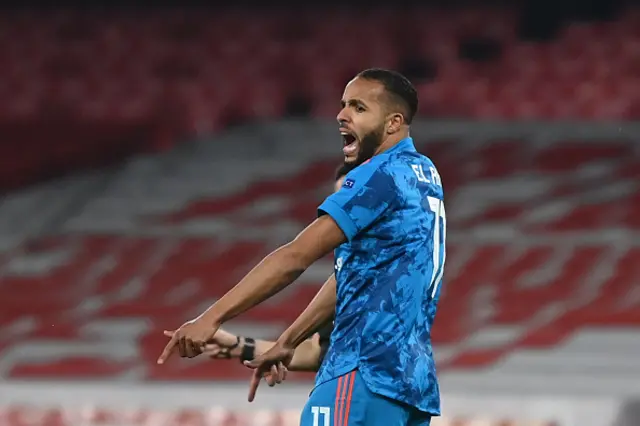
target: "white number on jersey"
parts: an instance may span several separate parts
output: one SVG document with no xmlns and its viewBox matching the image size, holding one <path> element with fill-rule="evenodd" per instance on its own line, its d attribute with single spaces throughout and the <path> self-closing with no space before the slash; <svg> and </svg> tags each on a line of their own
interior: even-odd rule
<svg viewBox="0 0 640 426">
<path fill-rule="evenodd" d="M 443 201 L 437 198 L 427 195 L 427 199 L 430 210 L 434 213 L 433 236 L 433 269 L 430 287 L 432 290 L 431 297 L 435 298 L 439 287 L 442 281 L 446 256 L 446 215 Z"/>
<path fill-rule="evenodd" d="M 424 172 L 423 168 L 421 164 L 413 164 L 411 166 L 419 182 L 426 183 L 432 183 L 438 186 L 442 186 L 441 180 L 440 176 L 435 167 L 429 167 L 430 177 L 431 179 L 427 178 Z"/>
<path fill-rule="evenodd" d="M 323 418 L 323 426 L 330 426 L 330 407 L 326 407 L 312 406 L 311 409 L 313 416 L 313 426 L 320 426 L 320 414 Z"/>
</svg>

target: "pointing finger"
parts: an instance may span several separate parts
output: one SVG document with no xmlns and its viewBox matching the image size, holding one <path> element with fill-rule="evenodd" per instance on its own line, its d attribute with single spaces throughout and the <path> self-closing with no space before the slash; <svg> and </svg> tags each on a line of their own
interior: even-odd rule
<svg viewBox="0 0 640 426">
<path fill-rule="evenodd" d="M 165 361 L 172 355 L 175 350 L 177 342 L 178 341 L 177 334 L 174 334 L 171 338 L 169 342 L 168 342 L 160 356 L 157 361 L 158 364 L 164 364 Z"/>
<path fill-rule="evenodd" d="M 261 374 L 260 370 L 256 369 L 254 371 L 251 379 L 249 392 L 248 399 L 249 402 L 253 402 L 261 379 Z"/>
</svg>

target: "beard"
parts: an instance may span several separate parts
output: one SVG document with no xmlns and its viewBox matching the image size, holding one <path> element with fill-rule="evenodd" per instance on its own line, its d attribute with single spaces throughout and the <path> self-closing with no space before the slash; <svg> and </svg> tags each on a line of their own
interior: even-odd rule
<svg viewBox="0 0 640 426">
<path fill-rule="evenodd" d="M 384 125 L 381 126 L 364 135 L 359 144 L 359 150 L 355 160 L 350 162 L 345 161 L 348 165 L 358 166 L 373 157 L 375 151 L 379 148 L 383 141 Z"/>
</svg>

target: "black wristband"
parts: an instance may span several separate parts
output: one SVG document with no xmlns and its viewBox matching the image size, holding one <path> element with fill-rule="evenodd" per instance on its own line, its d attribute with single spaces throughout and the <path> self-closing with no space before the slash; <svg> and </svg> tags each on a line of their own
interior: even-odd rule
<svg viewBox="0 0 640 426">
<path fill-rule="evenodd" d="M 249 361 L 253 360 L 255 357 L 255 339 L 249 337 L 245 337 L 243 346 L 240 358 L 240 362 Z"/>
</svg>

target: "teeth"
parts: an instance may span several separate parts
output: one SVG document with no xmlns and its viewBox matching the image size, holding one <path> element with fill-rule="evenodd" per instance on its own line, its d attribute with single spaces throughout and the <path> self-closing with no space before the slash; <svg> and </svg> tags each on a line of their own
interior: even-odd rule
<svg viewBox="0 0 640 426">
<path fill-rule="evenodd" d="M 343 136 L 347 136 L 350 135 L 346 132 L 341 132 L 341 135 Z"/>
</svg>

